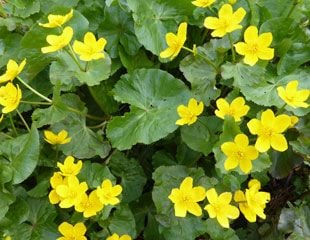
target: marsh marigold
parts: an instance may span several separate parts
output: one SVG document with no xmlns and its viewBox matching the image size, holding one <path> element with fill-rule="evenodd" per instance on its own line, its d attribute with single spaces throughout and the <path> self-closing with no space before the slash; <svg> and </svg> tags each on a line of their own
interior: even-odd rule
<svg viewBox="0 0 310 240">
<path fill-rule="evenodd" d="M 80 160 L 76 162 L 78 163 L 74 163 L 75 158 L 71 156 L 67 156 L 65 159 L 63 164 L 59 162 L 57 162 L 57 166 L 60 170 L 62 175 L 65 176 L 76 176 L 80 171 L 82 167 L 82 161 Z"/>
<path fill-rule="evenodd" d="M 66 222 L 63 222 L 63 223 L 59 225 L 58 230 L 63 236 L 56 239 L 59 240 L 86 240 L 88 239 L 84 236 L 87 230 L 84 224 L 85 223 L 80 222 L 75 224 L 74 226 Z"/>
<path fill-rule="evenodd" d="M 243 62 L 251 66 L 255 65 L 257 63 L 258 59 L 267 60 L 271 60 L 274 56 L 274 49 L 269 47 L 272 41 L 273 37 L 271 32 L 265 33 L 258 35 L 258 30 L 256 26 L 250 26 L 245 30 L 244 35 L 244 41 L 246 42 L 239 42 L 235 44 L 234 45 L 238 54 L 245 56 Z"/>
<path fill-rule="evenodd" d="M 104 206 L 100 200 L 97 193 L 97 190 L 93 190 L 89 195 L 85 194 L 83 196 L 80 202 L 81 203 L 76 204 L 75 206 L 75 210 L 78 212 L 82 212 L 84 217 L 87 218 L 94 216 L 100 211 L 104 208 Z"/>
<path fill-rule="evenodd" d="M 120 201 L 118 197 L 121 193 L 122 191 L 123 190 L 121 185 L 117 185 L 113 186 L 111 180 L 107 179 L 105 179 L 100 186 L 97 187 L 97 195 L 99 198 L 102 204 L 107 205 L 115 205 L 119 203 Z"/>
<path fill-rule="evenodd" d="M 237 207 L 230 205 L 230 203 L 232 199 L 232 193 L 228 192 L 225 192 L 219 195 L 217 193 L 215 189 L 211 187 L 206 193 L 207 198 L 209 202 L 210 203 L 204 207 L 206 208 L 204 208 L 208 213 L 210 218 L 217 218 L 217 220 L 221 226 L 225 228 L 229 228 L 229 220 L 227 219 L 235 219 L 239 217 L 239 211 Z"/>
<path fill-rule="evenodd" d="M 73 30 L 70 26 L 66 27 L 60 35 L 49 35 L 46 37 L 46 41 L 51 45 L 46 47 L 41 48 L 41 52 L 44 53 L 49 53 L 57 51 L 63 48 L 69 44 L 73 36 Z"/>
<path fill-rule="evenodd" d="M 306 108 L 310 105 L 305 102 L 308 98 L 310 93 L 310 90 L 307 89 L 297 90 L 298 86 L 298 80 L 292 80 L 287 84 L 285 89 L 281 86 L 277 88 L 277 91 L 279 96 L 285 103 L 294 108 L 303 107 L 301 108 Z"/>
<path fill-rule="evenodd" d="M 22 71 L 23 70 L 26 63 L 26 59 L 24 59 L 18 66 L 18 63 L 11 59 L 10 59 L 7 64 L 6 67 L 6 72 L 2 75 L 0 77 L 0 83 L 3 83 L 9 81 L 13 81 Z"/>
<path fill-rule="evenodd" d="M 254 146 L 249 145 L 249 141 L 247 136 L 244 134 L 239 134 L 234 137 L 234 142 L 226 142 L 221 145 L 221 149 L 227 157 L 225 161 L 224 166 L 226 170 L 230 170 L 235 168 L 239 165 L 241 170 L 246 174 L 247 174 L 251 171 L 252 167 L 252 162 L 250 162 L 254 160 L 259 156 L 258 152 Z"/>
<path fill-rule="evenodd" d="M 191 98 L 188 103 L 188 106 L 180 105 L 177 108 L 178 115 L 182 118 L 176 121 L 177 126 L 178 125 L 183 125 L 187 124 L 190 125 L 196 122 L 198 118 L 197 117 L 203 112 L 203 108 L 204 108 L 203 102 L 201 102 L 198 104 L 197 100 L 193 98 Z"/>
<path fill-rule="evenodd" d="M 120 236 L 118 234 L 114 233 L 113 235 L 105 239 L 108 240 L 132 240 L 132 238 L 128 235 L 127 234 Z"/>
<path fill-rule="evenodd" d="M 2 111 L 2 113 L 6 113 L 4 114 L 14 111 L 19 105 L 20 101 L 22 97 L 22 93 L 18 85 L 16 87 L 10 82 L 4 86 L 0 87 L 0 105 L 2 105 L 3 106 Z"/>
<path fill-rule="evenodd" d="M 57 186 L 62 185 L 66 185 L 67 183 L 67 179 L 65 177 L 64 178 L 60 172 L 55 172 L 51 178 L 50 179 L 50 184 L 52 188 L 52 189 L 49 194 L 49 200 L 51 204 L 57 204 L 62 200 L 60 196 L 57 194 L 56 190 Z"/>
<path fill-rule="evenodd" d="M 198 7 L 200 7 L 204 8 L 208 7 L 214 3 L 216 1 L 214 0 L 195 0 L 197 1 L 192 1 L 192 4 Z"/>
<path fill-rule="evenodd" d="M 230 33 L 238 29 L 240 29 L 243 27 L 240 24 L 246 14 L 246 12 L 242 7 L 238 8 L 234 13 L 232 6 L 229 4 L 224 4 L 220 9 L 218 14 L 218 18 L 216 17 L 206 17 L 204 21 L 204 26 L 208 29 L 210 29 L 215 30 L 210 34 L 214 37 L 222 37 L 228 33 Z"/>
<path fill-rule="evenodd" d="M 46 130 L 44 132 L 44 140 L 50 144 L 54 145 L 61 144 L 66 144 L 70 142 L 72 138 L 68 137 L 68 132 L 66 130 L 62 130 L 57 134 L 53 133 L 52 131 Z"/>
<path fill-rule="evenodd" d="M 60 27 L 70 20 L 73 16 L 73 9 L 71 9 L 69 13 L 65 15 L 57 15 L 49 14 L 48 17 L 48 23 L 39 23 L 40 26 L 47 28 L 53 28 Z"/>
<path fill-rule="evenodd" d="M 241 117 L 245 116 L 248 112 L 250 109 L 251 108 L 247 105 L 245 105 L 245 101 L 243 97 L 237 97 L 229 104 L 225 99 L 221 98 L 219 98 L 216 102 L 217 108 L 219 109 L 215 110 L 215 115 L 220 118 L 224 119 L 226 115 L 232 116 L 235 120 L 236 122 L 241 121 Z"/>
<path fill-rule="evenodd" d="M 248 184 L 249 189 L 246 189 L 245 193 L 240 190 L 236 191 L 234 197 L 235 202 L 239 203 L 239 208 L 241 212 L 249 222 L 256 222 L 256 216 L 258 216 L 263 219 L 267 218 L 264 212 L 266 205 L 270 200 L 270 193 L 266 192 L 259 191 L 261 187 L 261 185 L 259 181 L 255 179 L 252 179 Z"/>
<path fill-rule="evenodd" d="M 201 208 L 197 202 L 204 200 L 205 198 L 206 191 L 205 190 L 202 186 L 193 187 L 193 178 L 189 177 L 186 177 L 182 182 L 180 186 L 180 188 L 175 188 L 173 189 L 168 197 L 174 204 L 175 216 L 180 217 L 186 217 L 187 212 L 191 213 L 196 216 L 201 216 L 202 212 Z"/>
<path fill-rule="evenodd" d="M 73 48 L 74 52 L 78 54 L 80 59 L 84 61 L 88 61 L 100 59 L 105 58 L 105 56 L 103 52 L 104 48 L 107 43 L 106 39 L 102 38 L 99 38 L 97 42 L 95 35 L 91 32 L 87 32 L 84 36 L 84 42 L 82 42 L 75 40 L 73 46 Z"/>
<path fill-rule="evenodd" d="M 172 32 L 167 33 L 165 37 L 167 42 L 168 48 L 161 52 L 160 55 L 161 58 L 170 58 L 170 60 L 174 59 L 179 53 L 181 50 L 186 40 L 187 28 L 187 24 L 188 23 L 184 22 L 180 24 L 178 28 L 177 34 L 171 33 Z"/>
<path fill-rule="evenodd" d="M 255 144 L 255 148 L 260 152 L 264 152 L 268 151 L 270 147 L 278 151 L 282 152 L 288 149 L 287 141 L 285 137 L 282 133 L 289 127 L 291 123 L 291 119 L 288 115 L 282 114 L 278 116 L 275 116 L 272 110 L 268 109 L 261 114 L 261 120 L 255 119 L 250 120 L 247 124 L 251 134 L 258 135 L 258 137 Z"/>
</svg>

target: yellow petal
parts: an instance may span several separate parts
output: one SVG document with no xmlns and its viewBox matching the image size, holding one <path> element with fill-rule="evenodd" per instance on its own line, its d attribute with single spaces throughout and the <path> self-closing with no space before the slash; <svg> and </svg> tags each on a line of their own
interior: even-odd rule
<svg viewBox="0 0 310 240">
<path fill-rule="evenodd" d="M 252 167 L 252 163 L 251 160 L 247 159 L 242 159 L 239 164 L 240 165 L 240 169 L 246 174 L 247 174 L 251 171 Z"/>
<path fill-rule="evenodd" d="M 232 198 L 232 193 L 230 192 L 225 192 L 219 195 L 221 196 L 218 197 L 218 201 L 225 204 L 229 204 L 231 202 Z"/>
<path fill-rule="evenodd" d="M 185 22 L 183 22 L 179 25 L 177 35 L 178 39 L 182 45 L 182 47 L 186 39 L 187 31 L 187 23 Z"/>
<path fill-rule="evenodd" d="M 271 144 L 272 148 L 278 151 L 283 152 L 287 150 L 288 148 L 287 142 L 285 138 L 282 134 L 274 134 L 273 136 L 272 134 L 271 140 Z"/>
<path fill-rule="evenodd" d="M 239 162 L 238 159 L 237 159 L 233 157 L 228 157 L 225 161 L 224 166 L 225 170 L 230 171 L 228 170 L 234 169 L 238 166 Z"/>
<path fill-rule="evenodd" d="M 261 117 L 261 121 L 262 125 L 267 126 L 272 126 L 274 125 L 275 117 L 275 116 L 272 110 L 270 109 L 268 109 L 262 113 Z"/>
<path fill-rule="evenodd" d="M 222 152 L 227 156 L 230 156 L 234 154 L 235 153 L 236 145 L 235 143 L 231 142 L 226 142 L 222 144 L 221 147 Z"/>
<path fill-rule="evenodd" d="M 283 132 L 290 126 L 291 122 L 291 120 L 289 116 L 285 114 L 280 114 L 282 115 L 277 116 L 274 121 L 274 125 L 273 128 L 274 132 L 278 133 L 282 133 Z"/>
<path fill-rule="evenodd" d="M 73 230 L 73 226 L 70 224 L 66 222 L 64 222 L 58 226 L 58 230 L 62 235 L 66 236 L 70 236 Z"/>
<path fill-rule="evenodd" d="M 246 201 L 246 198 L 244 194 L 241 190 L 237 190 L 234 195 L 234 201 L 237 202 L 241 202 Z"/>
<path fill-rule="evenodd" d="M 251 66 L 253 66 L 257 63 L 258 59 L 258 56 L 255 54 L 246 54 L 243 60 L 244 62 L 245 63 Z"/>
<path fill-rule="evenodd" d="M 225 228 L 229 228 L 229 221 L 227 217 L 228 216 L 221 215 L 217 215 L 217 220 L 221 226 Z"/>
<path fill-rule="evenodd" d="M 256 216 L 255 212 L 254 212 L 249 208 L 247 204 L 243 203 L 242 202 L 239 206 L 240 210 L 248 221 L 251 222 L 256 222 Z"/>
<path fill-rule="evenodd" d="M 232 219 L 236 219 L 238 218 L 240 213 L 239 212 L 238 208 L 234 206 L 230 205 L 228 205 L 225 210 L 227 213 L 228 218 Z"/>
<path fill-rule="evenodd" d="M 160 57 L 163 58 L 170 58 L 172 55 L 173 57 L 174 51 L 175 53 L 174 49 L 173 49 L 169 47 L 169 48 L 166 49 L 160 53 Z"/>
<path fill-rule="evenodd" d="M 91 32 L 87 32 L 84 36 L 84 43 L 88 45 L 95 45 L 97 41 L 96 40 L 96 39 L 95 35 Z"/>
<path fill-rule="evenodd" d="M 218 18 L 225 18 L 229 16 L 232 16 L 233 12 L 232 6 L 229 4 L 225 4 L 220 8 L 218 16 L 220 17 Z"/>
<path fill-rule="evenodd" d="M 258 38 L 258 30 L 256 26 L 252 26 L 248 27 L 245 31 L 244 35 L 244 39 L 246 43 L 250 43 L 255 42 Z"/>
<path fill-rule="evenodd" d="M 262 126 L 261 122 L 257 119 L 254 119 L 250 120 L 247 124 L 247 125 L 251 134 L 256 135 L 257 135 L 260 130 Z"/>
<path fill-rule="evenodd" d="M 219 22 L 218 18 L 214 17 L 206 17 L 204 21 L 204 26 L 208 29 L 217 29 L 219 26 Z"/>
<path fill-rule="evenodd" d="M 233 13 L 233 17 L 234 21 L 237 21 L 235 22 L 240 23 L 243 19 L 246 14 L 246 12 L 244 8 L 241 7 L 237 9 L 236 12 Z"/>
<path fill-rule="evenodd" d="M 260 48 L 257 54 L 259 59 L 265 60 L 269 60 L 273 59 L 274 55 L 274 49 L 270 48 L 262 48 L 261 50 Z"/>
<path fill-rule="evenodd" d="M 259 41 L 259 45 L 263 47 L 268 47 L 272 42 L 273 36 L 272 38 L 272 33 L 268 32 L 269 33 L 264 33 L 260 34 L 258 38 Z"/>
<path fill-rule="evenodd" d="M 202 210 L 200 206 L 196 203 L 194 202 L 190 202 L 192 203 L 189 203 L 187 207 L 189 208 L 187 209 L 188 211 L 189 212 L 196 216 L 201 216 L 202 214 Z"/>
<path fill-rule="evenodd" d="M 191 190 L 193 186 L 193 178 L 189 177 L 186 177 L 182 182 L 180 186 L 180 190 L 186 192 L 192 191 Z"/>
<path fill-rule="evenodd" d="M 175 204 L 174 207 L 175 212 L 175 216 L 180 217 L 185 217 L 187 212 L 187 208 L 185 208 L 183 204 Z"/>
<path fill-rule="evenodd" d="M 207 204 L 209 205 L 206 205 L 204 209 L 207 211 L 210 218 L 215 218 L 217 214 L 216 213 L 216 212 L 214 208 L 211 204 Z"/>
<path fill-rule="evenodd" d="M 265 152 L 269 150 L 270 146 L 270 140 L 265 138 L 259 137 L 258 137 L 256 142 L 255 144 L 255 148 L 260 152 Z"/>
<path fill-rule="evenodd" d="M 309 96 L 310 92 L 310 91 L 305 89 L 306 90 L 302 90 L 298 91 L 295 98 L 296 98 L 296 101 L 302 102 L 307 100 Z"/>
<path fill-rule="evenodd" d="M 234 46 L 236 50 L 237 53 L 241 55 L 245 55 L 247 51 L 247 47 L 246 43 L 242 42 L 237 42 L 239 43 L 234 44 Z"/>
<path fill-rule="evenodd" d="M 235 143 L 240 146 L 248 146 L 249 142 L 248 137 L 244 134 L 238 134 L 234 139 Z"/>
<path fill-rule="evenodd" d="M 215 188 L 210 188 L 212 189 L 209 189 L 206 193 L 207 198 L 210 204 L 216 204 L 218 200 L 218 196 L 216 191 Z"/>
<path fill-rule="evenodd" d="M 79 235 L 81 236 L 85 234 L 86 232 L 86 228 L 84 224 L 82 223 L 77 223 L 76 225 L 75 223 L 74 230 L 75 234 L 79 236 Z"/>
</svg>

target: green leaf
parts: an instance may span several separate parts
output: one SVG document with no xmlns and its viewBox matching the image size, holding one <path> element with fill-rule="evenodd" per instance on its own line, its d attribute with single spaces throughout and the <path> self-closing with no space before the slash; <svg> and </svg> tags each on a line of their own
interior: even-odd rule
<svg viewBox="0 0 310 240">
<path fill-rule="evenodd" d="M 235 233 L 233 229 L 225 229 L 220 226 L 215 219 L 207 219 L 205 223 L 206 224 L 207 232 L 210 236 L 212 240 L 239 240 L 238 236 Z"/>
<path fill-rule="evenodd" d="M 290 172 L 296 167 L 302 164 L 304 159 L 300 156 L 294 153 L 290 147 L 289 147 L 287 151 L 283 152 L 278 152 L 274 150 L 270 151 L 270 156 L 272 160 L 272 165 L 270 170 L 271 174 L 274 178 L 283 178 L 289 175 Z"/>
<path fill-rule="evenodd" d="M 221 130 L 222 124 L 222 120 L 216 117 L 213 116 L 209 117 L 200 117 L 196 123 L 189 126 L 181 126 L 181 136 L 183 141 L 192 149 L 196 151 L 201 152 L 206 156 L 212 151 L 213 146 L 218 140 L 216 133 Z"/>
<path fill-rule="evenodd" d="M 116 5 L 114 6 L 110 6 L 105 8 L 103 21 L 101 23 L 98 31 L 99 35 L 107 39 L 107 49 L 110 54 L 112 58 L 116 58 L 118 55 L 119 49 L 122 45 L 124 49 L 129 55 L 133 55 L 137 54 L 138 50 L 141 46 L 136 37 L 134 31 L 133 20 L 131 15 L 123 10 L 120 6 Z"/>
<path fill-rule="evenodd" d="M 126 234 L 130 236 L 134 239 L 137 235 L 136 230 L 136 225 L 135 221 L 134 216 L 130 209 L 127 205 L 123 204 L 121 204 L 116 210 L 112 216 L 108 219 L 109 221 L 109 225 L 108 225 L 111 232 L 116 233 L 120 235 Z"/>
<path fill-rule="evenodd" d="M 23 0 L 22 3 L 23 4 L 18 4 L 14 6 L 8 6 L 14 8 L 13 12 L 14 16 L 17 16 L 22 18 L 26 18 L 40 11 L 40 0 Z"/>
<path fill-rule="evenodd" d="M 275 0 L 271 1 L 267 0 L 259 0 L 258 3 L 260 6 L 264 6 L 269 11 L 273 18 L 274 17 L 287 16 L 294 2 L 290 0 Z"/>
<path fill-rule="evenodd" d="M 175 123 L 178 118 L 176 109 L 179 104 L 186 104 L 191 95 L 183 83 L 166 72 L 155 69 L 143 69 L 137 70 L 130 74 L 124 75 L 114 87 L 115 99 L 121 102 L 131 104 L 130 111 L 123 116 L 112 118 L 107 127 L 107 135 L 113 146 L 120 150 L 129 149 L 133 144 L 140 143 L 149 144 L 158 140 L 166 136 L 178 128 Z"/>
<path fill-rule="evenodd" d="M 40 144 L 39 139 L 39 135 L 38 131 L 34 125 L 33 125 L 29 134 L 27 134 L 27 137 L 22 144 L 19 152 L 13 154 L 16 154 L 12 159 L 11 165 L 13 169 L 14 173 L 13 174 L 13 184 L 17 184 L 22 182 L 30 176 L 34 170 L 38 162 L 39 158 L 39 148 Z"/>
<path fill-rule="evenodd" d="M 110 171 L 110 169 L 105 165 L 104 165 L 97 163 L 92 163 L 89 161 L 85 161 L 84 163 L 83 161 L 83 166 L 81 171 L 78 176 L 80 182 L 84 181 L 88 184 L 89 188 L 96 188 L 101 185 L 104 180 L 107 179 L 111 180 L 114 184 L 115 182 L 115 178 Z"/>
<path fill-rule="evenodd" d="M 10 205 L 9 211 L 7 213 L 5 217 L 11 222 L 9 223 L 16 225 L 16 224 L 20 224 L 27 220 L 29 215 L 29 207 L 27 203 L 24 199 L 18 197 L 14 203 Z"/>
<path fill-rule="evenodd" d="M 176 7 L 171 6 L 170 3 L 164 3 L 160 0 L 154 0 L 150 2 L 142 0 L 127 0 L 129 7 L 133 12 L 135 32 L 139 42 L 143 44 L 146 49 L 157 55 L 167 47 L 165 40 L 165 34 L 168 32 L 177 32 L 178 23 L 184 18 L 181 14 Z M 170 1 L 175 3 L 177 1 Z"/>
<path fill-rule="evenodd" d="M 123 188 L 122 196 L 123 196 L 122 202 L 127 203 L 125 202 L 130 202 L 139 198 L 142 193 L 144 186 L 146 182 L 146 178 L 143 169 L 139 163 L 136 159 L 128 159 L 124 154 L 120 152 L 115 152 L 112 156 L 108 164 L 111 170 L 114 175 L 121 178 L 121 184 Z"/>
<path fill-rule="evenodd" d="M 9 206 L 15 201 L 15 197 L 14 194 L 7 192 L 3 192 L 0 188 L 0 200 L 1 198 L 0 205 L 0 219 L 2 220 L 4 216 L 5 216 L 9 209 Z"/>
<path fill-rule="evenodd" d="M 11 181 L 13 177 L 13 170 L 11 166 L 8 162 L 4 162 L 3 160 L 3 163 L 0 159 L 0 186 L 4 185 L 6 183 Z"/>
<path fill-rule="evenodd" d="M 194 95 L 197 100 L 202 100 L 207 107 L 211 100 L 215 99 L 219 96 L 220 92 L 215 86 L 216 82 L 215 78 L 217 73 L 202 57 L 198 56 L 189 55 L 181 61 L 180 69 L 183 73 L 185 77 L 191 84 L 191 89 Z M 209 58 L 213 62 L 219 61 L 216 54 L 215 50 L 212 51 L 214 52 L 208 51 L 213 48 L 206 48 L 198 47 L 198 53 Z"/>
</svg>

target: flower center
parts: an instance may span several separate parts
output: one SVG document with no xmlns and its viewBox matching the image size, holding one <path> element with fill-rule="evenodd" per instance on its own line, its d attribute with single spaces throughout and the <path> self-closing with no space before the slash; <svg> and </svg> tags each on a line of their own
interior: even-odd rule
<svg viewBox="0 0 310 240">
<path fill-rule="evenodd" d="M 251 43 L 253 44 L 249 44 L 249 46 L 248 51 L 252 54 L 257 54 L 258 50 L 259 52 L 259 47 L 257 43 Z"/>
<path fill-rule="evenodd" d="M 271 128 L 267 127 L 266 127 L 264 128 L 263 128 L 262 132 L 262 136 L 269 138 L 273 135 L 273 130 Z"/>
</svg>

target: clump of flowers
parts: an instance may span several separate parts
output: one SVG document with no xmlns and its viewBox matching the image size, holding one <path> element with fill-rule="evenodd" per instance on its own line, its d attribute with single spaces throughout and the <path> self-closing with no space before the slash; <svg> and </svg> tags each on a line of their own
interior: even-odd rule
<svg viewBox="0 0 310 240">
<path fill-rule="evenodd" d="M 193 186 L 193 178 L 189 177 L 186 177 L 182 182 L 180 186 L 180 188 L 176 188 L 172 189 L 171 193 L 168 198 L 174 203 L 175 216 L 180 217 L 186 217 L 187 212 L 191 213 L 196 216 L 201 216 L 202 212 L 201 208 L 197 202 L 202 201 L 205 199 L 205 195 L 206 193 L 204 188 L 200 186 L 194 187 Z"/>
<path fill-rule="evenodd" d="M 73 44 L 73 48 L 74 52 L 78 54 L 81 60 L 86 61 L 101 59 L 105 58 L 105 56 L 103 52 L 104 48 L 107 43 L 106 39 L 102 38 L 99 38 L 97 42 L 95 35 L 91 32 L 87 32 L 84 36 L 84 42 L 82 42 L 75 40 Z"/>
<path fill-rule="evenodd" d="M 10 59 L 7 64 L 6 67 L 6 72 L 2 75 L 0 77 L 0 83 L 4 83 L 8 81 L 12 81 L 21 73 L 24 68 L 26 63 L 26 59 L 25 59 L 18 65 L 19 64 L 15 61 L 11 59 Z"/>
<path fill-rule="evenodd" d="M 70 139 L 72 138 L 68 137 L 68 132 L 66 130 L 62 130 L 57 134 L 54 133 L 54 132 L 47 130 L 45 130 L 44 133 L 44 140 L 50 144 L 53 145 L 60 145 L 69 143 L 72 140 Z"/>
<path fill-rule="evenodd" d="M 258 137 L 255 144 L 255 148 L 260 152 L 264 152 L 268 151 L 271 147 L 276 150 L 282 152 L 288 149 L 287 141 L 285 137 L 282 133 L 291 125 L 291 120 L 289 116 L 285 114 L 282 114 L 278 116 L 275 116 L 272 110 L 268 109 L 269 110 L 264 111 L 261 116 L 261 120 L 255 119 L 250 120 L 247 124 L 251 134 L 258 135 Z"/>
<path fill-rule="evenodd" d="M 237 122 L 241 121 L 241 117 L 245 116 L 248 112 L 250 109 L 251 108 L 247 105 L 245 105 L 245 101 L 243 97 L 237 97 L 229 104 L 225 99 L 221 98 L 219 98 L 216 102 L 217 110 L 215 110 L 215 115 L 220 118 L 224 119 L 226 115 L 227 116 L 232 116 L 235 120 Z"/>
<path fill-rule="evenodd" d="M 306 108 L 310 105 L 306 102 L 310 94 L 310 90 L 307 89 L 297 90 L 298 86 L 298 80 L 292 80 L 286 85 L 285 89 L 281 86 L 277 88 L 277 91 L 279 96 L 285 103 L 294 108 L 303 107 L 301 108 Z"/>
<path fill-rule="evenodd" d="M 245 30 L 244 35 L 244 41 L 246 42 L 239 42 L 235 44 L 234 45 L 238 54 L 245 56 L 243 62 L 251 66 L 255 65 L 257 63 L 258 59 L 267 60 L 271 60 L 274 56 L 274 49 L 269 47 L 272 41 L 273 37 L 272 38 L 272 33 L 269 32 L 258 35 L 258 30 L 256 26 L 250 26 Z"/>
<path fill-rule="evenodd" d="M 241 170 L 246 174 L 247 174 L 251 171 L 252 167 L 252 161 L 256 159 L 257 158 L 259 154 L 255 147 L 250 145 L 249 146 L 249 141 L 247 136 L 244 134 L 239 134 L 234 138 L 234 142 L 226 142 L 221 145 L 221 149 L 227 157 L 226 162 L 225 160 L 224 166 L 227 171 L 235 168 L 239 165 Z"/>
<path fill-rule="evenodd" d="M 168 48 L 161 52 L 160 55 L 161 58 L 170 58 L 170 60 L 172 60 L 178 55 L 182 48 L 186 40 L 187 28 L 187 24 L 188 23 L 184 22 L 180 24 L 178 28 L 177 34 L 176 34 L 170 32 L 166 34 L 166 40 L 168 47 Z"/>
<path fill-rule="evenodd" d="M 204 208 L 208 213 L 210 218 L 216 218 L 220 225 L 225 228 L 229 228 L 229 220 L 227 219 L 237 219 L 239 216 L 239 211 L 237 207 L 230 205 L 230 203 L 232 199 L 232 193 L 228 192 L 225 192 L 219 195 L 217 193 L 215 189 L 211 187 L 206 193 L 207 198 L 209 202 L 210 203 L 204 207 L 206 208 Z"/>
<path fill-rule="evenodd" d="M 214 37 L 222 37 L 226 35 L 228 33 L 230 33 L 238 29 L 240 29 L 243 27 L 240 24 L 246 14 L 246 12 L 242 7 L 238 8 L 234 13 L 232 6 L 229 4 L 224 4 L 220 9 L 218 14 L 218 18 L 216 17 L 209 17 L 205 18 L 204 22 L 204 26 L 208 29 L 210 29 L 215 30 L 210 34 Z"/>
<path fill-rule="evenodd" d="M 270 193 L 266 192 L 263 192 L 259 191 L 261 188 L 261 184 L 258 180 L 254 179 L 252 179 L 248 184 L 249 189 L 246 189 L 245 193 L 240 190 L 237 191 L 234 196 L 234 200 L 239 203 L 239 208 L 242 213 L 249 222 L 256 222 L 256 216 L 258 216 L 263 219 L 267 218 L 266 217 L 264 210 L 266 206 L 266 205 L 270 200 Z"/>
<path fill-rule="evenodd" d="M 196 99 L 192 98 L 191 98 L 188 103 L 188 106 L 181 105 L 177 107 L 177 111 L 179 115 L 181 118 L 178 120 L 176 122 L 177 125 L 183 125 L 187 124 L 190 125 L 196 122 L 198 118 L 197 117 L 203 112 L 203 108 L 204 108 L 203 102 L 199 102 L 199 104 Z"/>
</svg>

